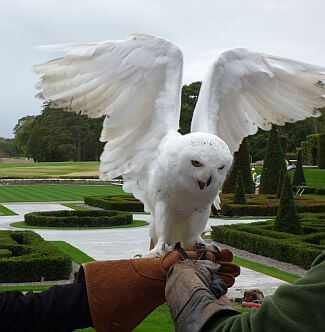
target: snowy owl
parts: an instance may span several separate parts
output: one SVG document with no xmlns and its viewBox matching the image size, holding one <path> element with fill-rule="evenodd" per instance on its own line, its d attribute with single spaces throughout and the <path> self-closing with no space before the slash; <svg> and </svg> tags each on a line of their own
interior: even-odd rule
<svg viewBox="0 0 325 332">
<path fill-rule="evenodd" d="M 107 143 L 101 156 L 100 172 L 103 179 L 112 179 L 123 174 L 124 180 L 123 190 L 132 194 L 144 203 L 145 210 L 151 214 L 149 233 L 155 247 L 142 256 L 149 257 L 162 255 L 178 241 L 185 247 L 191 247 L 197 243 L 204 243 L 201 235 L 206 226 L 211 207 L 231 165 L 233 152 L 237 151 L 243 138 L 256 133 L 259 128 L 270 131 L 272 123 L 279 125 L 320 115 L 316 108 L 324 105 L 325 69 L 296 61 L 240 49 L 226 51 L 212 64 L 203 83 L 191 124 L 191 133 L 184 135 L 178 133 L 180 112 L 183 60 L 183 55 L 178 47 L 166 39 L 140 34 L 132 34 L 124 41 L 105 41 L 96 43 L 55 45 L 44 47 L 65 52 L 65 56 L 34 67 L 34 71 L 42 76 L 36 87 L 41 90 L 37 96 L 52 102 L 52 106 L 96 118 L 105 115 L 100 140 Z"/>
</svg>

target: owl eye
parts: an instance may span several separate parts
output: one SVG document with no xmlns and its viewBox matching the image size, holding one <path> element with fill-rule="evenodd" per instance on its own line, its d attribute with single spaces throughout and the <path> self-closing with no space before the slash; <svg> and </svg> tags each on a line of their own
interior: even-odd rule
<svg viewBox="0 0 325 332">
<path fill-rule="evenodd" d="M 196 160 L 191 160 L 192 165 L 195 167 L 201 167 L 204 165 L 202 163 Z"/>
<path fill-rule="evenodd" d="M 218 166 L 218 170 L 220 170 L 224 169 L 225 165 L 223 165 L 219 167 Z"/>
</svg>

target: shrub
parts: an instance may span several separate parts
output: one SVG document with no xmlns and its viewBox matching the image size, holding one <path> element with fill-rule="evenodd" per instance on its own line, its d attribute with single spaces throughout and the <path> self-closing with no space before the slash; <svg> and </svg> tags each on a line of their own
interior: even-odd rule
<svg viewBox="0 0 325 332">
<path fill-rule="evenodd" d="M 246 202 L 246 200 L 244 191 L 243 182 L 241 171 L 238 171 L 237 175 L 235 192 L 234 194 L 233 203 L 236 204 L 245 204 Z"/>
<path fill-rule="evenodd" d="M 280 171 L 281 169 L 286 170 L 285 156 L 280 145 L 276 127 L 273 125 L 269 135 L 268 143 L 262 171 L 260 184 L 259 191 L 260 194 L 275 194 L 276 192 Z"/>
<path fill-rule="evenodd" d="M 305 164 L 310 165 L 317 165 L 318 153 L 318 134 L 311 134 L 313 135 L 309 135 L 306 137 L 306 141 L 301 142 L 301 148 L 304 156 L 304 160 Z"/>
<path fill-rule="evenodd" d="M 299 219 L 296 209 L 293 197 L 292 189 L 289 176 L 286 173 L 283 178 L 283 182 L 282 189 L 279 206 L 275 220 L 274 225 L 274 230 L 281 232 L 286 232 L 296 234 L 301 234 L 301 229 Z"/>
<path fill-rule="evenodd" d="M 99 207 L 108 210 L 130 211 L 135 212 L 143 212 L 144 210 L 143 204 L 139 200 L 135 199 L 132 195 L 107 196 L 102 195 L 98 195 L 96 196 L 89 196 L 84 198 L 84 202 L 89 205 Z"/>
<path fill-rule="evenodd" d="M 250 167 L 250 159 L 246 139 L 244 139 L 241 144 L 239 149 L 234 155 L 234 160 L 231 169 L 228 174 L 223 184 L 222 189 L 223 193 L 234 193 L 236 185 L 236 181 L 238 172 L 241 171 L 242 175 L 244 189 L 245 193 L 254 193 L 254 184 L 252 178 Z"/>
<path fill-rule="evenodd" d="M 294 175 L 292 184 L 295 186 L 306 185 L 306 182 L 303 170 L 303 156 L 301 148 L 300 150 L 299 148 L 298 153 L 297 162 Z"/>
<path fill-rule="evenodd" d="M 311 216 L 306 214 L 301 216 L 303 230 L 313 224 L 316 228 L 314 232 L 306 235 L 297 235 L 284 232 L 279 232 L 273 231 L 273 221 L 251 223 L 243 225 L 215 226 L 212 227 L 212 239 L 218 242 L 227 244 L 243 250 L 269 257 L 282 261 L 298 265 L 306 269 L 309 269 L 313 261 L 325 248 L 324 242 L 325 236 L 325 214 Z"/>
<path fill-rule="evenodd" d="M 0 256 L 0 282 L 19 282 L 40 281 L 42 277 L 46 280 L 68 279 L 71 272 L 71 261 L 69 257 L 59 251 L 53 246 L 45 241 L 36 233 L 29 231 L 0 231 L 0 249 L 2 252 L 6 251 L 6 257 Z"/>
<path fill-rule="evenodd" d="M 25 215 L 25 222 L 30 225 L 35 226 L 58 227 L 106 227 L 113 226 L 124 225 L 132 223 L 133 219 L 132 214 L 127 212 L 117 211 L 104 211 L 100 210 L 78 211 L 72 211 L 63 210 L 59 211 L 39 212 L 29 213 Z"/>
<path fill-rule="evenodd" d="M 325 169 L 325 133 L 323 133 L 318 135 L 318 167 L 321 169 Z"/>
<path fill-rule="evenodd" d="M 276 216 L 279 204 L 279 199 L 277 199 L 276 195 L 261 195 L 263 194 L 255 195 L 251 194 L 245 195 L 246 199 L 246 204 L 233 204 L 233 194 L 221 194 L 221 214 L 228 216 Z M 294 198 L 297 210 L 300 213 L 311 212 L 318 213 L 325 212 L 325 201 L 314 197 L 299 196 L 295 196 Z"/>
</svg>

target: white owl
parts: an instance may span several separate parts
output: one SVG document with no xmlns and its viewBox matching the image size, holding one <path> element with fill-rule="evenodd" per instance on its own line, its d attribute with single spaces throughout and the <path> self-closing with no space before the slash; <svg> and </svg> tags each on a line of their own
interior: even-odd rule
<svg viewBox="0 0 325 332">
<path fill-rule="evenodd" d="M 143 255 L 149 257 L 162 255 L 179 240 L 184 247 L 191 247 L 196 243 L 204 243 L 201 237 L 208 219 L 211 205 L 215 199 L 232 162 L 232 154 L 237 150 L 243 138 L 254 133 L 260 128 L 270 130 L 272 123 L 280 125 L 320 114 L 315 108 L 324 106 L 324 87 L 325 69 L 296 61 L 240 49 L 231 50 L 224 53 L 213 63 L 203 84 L 193 116 L 190 134 L 182 135 L 178 133 L 182 82 L 183 56 L 179 48 L 168 40 L 141 34 L 132 34 L 125 40 L 85 44 L 57 45 L 46 47 L 67 52 L 65 56 L 34 67 L 34 71 L 42 76 L 37 86 L 41 91 L 38 96 L 52 102 L 52 106 L 94 117 L 106 115 L 100 140 L 106 143 L 100 164 L 101 178 L 111 179 L 123 174 L 124 180 L 123 189 L 142 201 L 146 211 L 151 214 L 150 235 L 154 245 L 153 249 Z"/>
</svg>

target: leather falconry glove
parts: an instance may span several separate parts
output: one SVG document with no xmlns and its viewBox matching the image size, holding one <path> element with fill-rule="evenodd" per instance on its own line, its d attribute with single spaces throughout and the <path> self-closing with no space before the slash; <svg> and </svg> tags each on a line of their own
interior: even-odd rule
<svg viewBox="0 0 325 332">
<path fill-rule="evenodd" d="M 171 266 L 177 262 L 182 260 L 180 253 L 174 250 L 159 258 L 141 258 L 125 260 L 119 260 L 99 261 L 83 264 L 79 272 L 78 279 L 85 279 L 88 299 L 90 311 L 94 327 L 97 332 L 119 331 L 118 332 L 130 331 L 134 328 L 151 312 L 158 306 L 165 302 L 165 287 L 167 274 Z M 202 253 L 194 249 L 185 251 L 190 259 L 199 259 Z M 209 252 L 205 253 L 205 259 L 213 261 L 219 258 L 219 253 Z"/>
<path fill-rule="evenodd" d="M 223 260 L 216 263 L 206 260 L 192 260 L 186 259 L 173 265 L 168 274 L 165 292 L 167 301 L 174 323 L 176 331 L 186 332 L 201 331 L 211 317 L 215 317 L 219 318 L 225 315 L 234 315 L 239 313 L 221 300 L 218 299 L 227 292 L 227 288 L 233 285 L 235 277 L 239 275 L 239 267 L 230 263 L 233 255 L 228 251 L 224 251 L 222 258 Z"/>
</svg>

